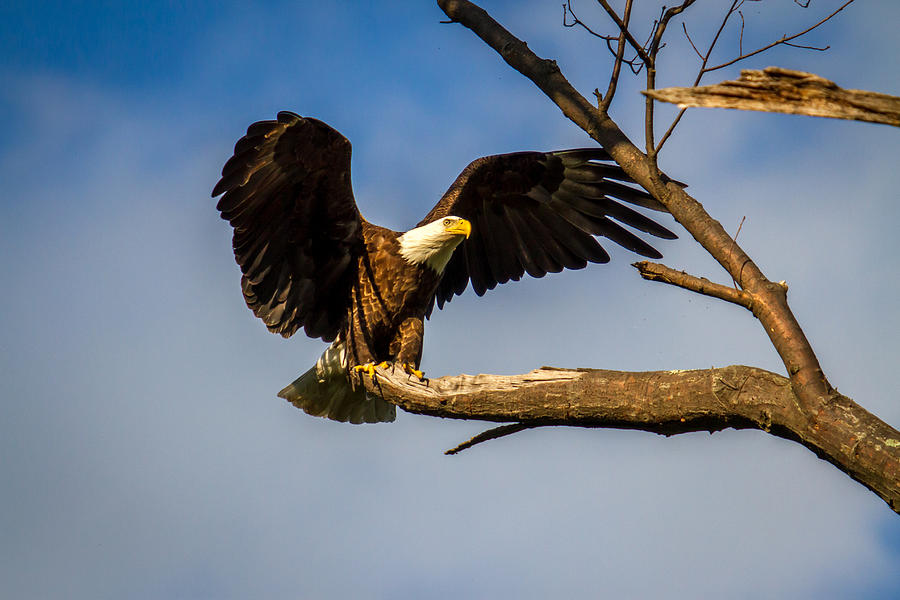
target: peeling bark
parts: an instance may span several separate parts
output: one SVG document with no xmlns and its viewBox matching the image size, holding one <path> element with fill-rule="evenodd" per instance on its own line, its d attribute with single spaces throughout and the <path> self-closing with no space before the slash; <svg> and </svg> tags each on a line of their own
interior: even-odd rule
<svg viewBox="0 0 900 600">
<path fill-rule="evenodd" d="M 784 113 L 862 121 L 885 124 L 900 127 L 900 97 L 868 91 L 845 89 L 839 87 L 833 82 L 814 74 L 775 67 L 769 67 L 763 70 L 742 70 L 740 79 L 702 87 L 674 87 L 643 91 L 642 93 L 657 100 L 677 104 L 679 108 L 694 107 L 707 107 Z"/>
</svg>

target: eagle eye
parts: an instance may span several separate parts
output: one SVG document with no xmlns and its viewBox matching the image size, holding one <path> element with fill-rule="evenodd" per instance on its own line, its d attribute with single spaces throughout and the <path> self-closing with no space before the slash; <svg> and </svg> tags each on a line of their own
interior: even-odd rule
<svg viewBox="0 0 900 600">
<path fill-rule="evenodd" d="M 445 227 L 449 227 L 453 224 L 454 220 L 448 218 L 443 220 L 443 226 Z"/>
</svg>

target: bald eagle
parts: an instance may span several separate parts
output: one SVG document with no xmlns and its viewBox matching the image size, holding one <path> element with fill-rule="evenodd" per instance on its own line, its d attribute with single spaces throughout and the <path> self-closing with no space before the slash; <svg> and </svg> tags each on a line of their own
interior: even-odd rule
<svg viewBox="0 0 900 600">
<path fill-rule="evenodd" d="M 626 184 L 631 181 L 602 148 L 504 154 L 480 158 L 469 164 L 416 228 L 400 233 L 368 222 L 361 216 L 352 194 L 350 174 L 351 144 L 344 136 L 321 121 L 284 111 L 274 120 L 255 122 L 237 143 L 212 193 L 222 217 L 233 226 L 233 251 L 242 273 L 241 285 L 247 306 L 274 332 L 288 338 L 302 327 L 307 336 L 332 342 L 314 366 L 278 394 L 311 415 L 355 423 L 394 421 L 395 406 L 366 392 L 356 377 L 374 376 L 374 367 L 390 363 L 421 379 L 424 318 L 470 286 L 479 297 L 499 284 L 528 275 L 538 278 L 548 273 L 609 261 L 609 256 L 593 236 L 603 236 L 634 252 L 652 258 L 662 257 L 655 249 L 618 223 L 667 240 L 676 237 L 671 231 L 614 199 L 661 212 L 665 208 L 648 193 Z"/>
</svg>

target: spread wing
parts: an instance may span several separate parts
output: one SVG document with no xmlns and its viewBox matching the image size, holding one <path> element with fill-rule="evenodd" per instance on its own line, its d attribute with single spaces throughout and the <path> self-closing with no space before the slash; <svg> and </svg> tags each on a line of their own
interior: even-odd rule
<svg viewBox="0 0 900 600">
<path fill-rule="evenodd" d="M 242 271 L 242 289 L 247 304 L 272 332 L 288 337 L 301 327 L 312 338 L 334 339 L 345 319 L 352 281 L 356 274 L 356 258 L 361 242 L 361 218 L 353 197 L 350 181 L 351 144 L 340 133 L 318 120 L 305 118 L 289 112 L 279 112 L 277 120 L 255 122 L 235 145 L 234 154 L 223 167 L 221 179 L 212 191 L 213 197 L 223 194 L 216 207 L 234 228 L 233 245 L 236 260 Z"/>
<path fill-rule="evenodd" d="M 420 225 L 451 215 L 468 219 L 472 225 L 472 234 L 457 250 L 446 267 L 435 296 L 439 308 L 464 291 L 470 281 L 474 292 L 480 296 L 500 283 L 518 279 L 525 273 L 538 278 L 549 272 L 584 268 L 588 262 L 606 263 L 610 257 L 593 236 L 603 236 L 632 251 L 651 258 L 661 258 L 660 253 L 622 225 L 665 239 L 677 238 L 673 232 L 616 200 L 662 212 L 665 208 L 649 194 L 628 184 L 632 181 L 602 148 L 544 152 L 524 152 L 479 158 L 466 168 Z"/>
</svg>

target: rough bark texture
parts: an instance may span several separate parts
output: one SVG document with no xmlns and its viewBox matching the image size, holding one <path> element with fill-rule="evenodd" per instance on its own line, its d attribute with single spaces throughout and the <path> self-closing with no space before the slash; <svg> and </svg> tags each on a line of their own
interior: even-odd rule
<svg viewBox="0 0 900 600">
<path fill-rule="evenodd" d="M 628 175 L 654 195 L 731 276 L 743 290 L 728 300 L 747 306 L 762 325 L 785 366 L 789 380 L 749 367 L 731 367 L 746 371 L 722 375 L 720 371 L 612 375 L 605 371 L 539 371 L 517 378 L 467 377 L 433 380 L 429 388 L 403 386 L 395 377 L 384 384 L 385 397 L 409 411 L 446 417 L 507 421 L 544 421 L 559 424 L 636 428 L 664 433 L 753 426 L 802 443 L 878 494 L 896 511 L 900 512 L 900 433 L 831 388 L 808 341 L 787 302 L 787 283 L 769 281 L 746 253 L 683 187 L 663 177 L 653 160 L 635 146 L 605 111 L 598 110 L 571 86 L 554 61 L 542 59 L 477 6 L 466 0 L 437 0 L 449 18 L 474 32 L 512 67 L 533 81 L 571 120 L 605 148 Z M 687 278 L 674 278 L 671 282 L 690 287 Z M 697 284 L 707 292 L 714 290 L 705 284 Z"/>
<path fill-rule="evenodd" d="M 643 91 L 642 93 L 657 100 L 677 104 L 680 108 L 693 107 L 710 107 L 785 113 L 863 121 L 886 124 L 900 127 L 900 97 L 867 91 L 842 89 L 831 81 L 810 73 L 773 67 L 762 70 L 743 70 L 739 80 L 727 81 L 714 85 L 698 87 L 675 87 Z"/>
<path fill-rule="evenodd" d="M 563 425 L 642 430 L 667 435 L 701 431 L 715 432 L 726 428 L 757 429 L 798 442 L 851 475 L 886 500 L 894 510 L 900 512 L 900 433 L 849 399 L 838 394 L 812 414 L 804 412 L 788 378 L 749 366 L 731 366 L 717 369 L 680 371 L 624 372 L 595 369 L 564 369 L 545 367 L 520 375 L 462 375 L 421 381 L 398 370 L 378 369 L 376 381 L 365 379 L 367 389 L 408 412 L 446 418 L 547 425 Z"/>
</svg>

